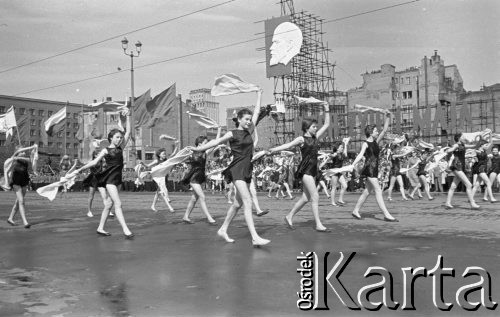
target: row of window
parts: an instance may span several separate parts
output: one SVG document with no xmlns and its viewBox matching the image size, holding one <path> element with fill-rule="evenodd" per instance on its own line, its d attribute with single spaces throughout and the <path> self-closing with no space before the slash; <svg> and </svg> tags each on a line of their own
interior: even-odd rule
<svg viewBox="0 0 500 317">
<path fill-rule="evenodd" d="M 30 126 L 34 127 L 37 126 L 42 126 L 42 120 L 38 120 L 38 122 L 37 124 L 37 120 L 33 119 L 31 119 L 30 122 Z M 80 124 L 76 123 L 67 122 L 66 125 L 67 128 L 69 128 L 73 127 L 73 129 L 78 129 Z"/>
<path fill-rule="evenodd" d="M 30 132 L 30 136 L 41 136 L 41 130 L 37 130 L 31 129 Z M 66 137 L 70 138 L 72 134 L 73 138 L 76 138 L 76 132 L 72 132 L 68 131 L 66 133 Z M 55 137 L 59 138 L 63 138 L 64 134 L 62 130 L 55 135 Z"/>
<path fill-rule="evenodd" d="M 392 98 L 392 100 L 407 99 L 412 99 L 413 97 L 413 91 L 405 91 L 401 92 L 397 91 L 393 91 Z"/>
<path fill-rule="evenodd" d="M 410 85 L 412 82 L 412 77 L 402 77 L 398 78 L 394 77 L 393 76 L 392 81 L 395 84 L 405 84 Z M 418 77 L 414 77 L 415 81 L 416 81 Z"/>
<path fill-rule="evenodd" d="M 36 111 L 36 109 L 28 109 L 30 115 L 34 116 L 36 115 L 40 117 L 44 117 L 45 113 L 45 110 L 40 110 Z M 24 115 L 27 113 L 26 108 L 15 108 L 15 112 L 20 115 Z M 78 119 L 79 114 L 77 113 L 67 113 L 67 118 L 69 118 L 73 117 L 73 119 Z M 4 113 L 11 107 L 0 106 L 0 113 Z M 54 112 L 55 111 L 47 111 L 47 117 L 53 116 Z"/>
</svg>

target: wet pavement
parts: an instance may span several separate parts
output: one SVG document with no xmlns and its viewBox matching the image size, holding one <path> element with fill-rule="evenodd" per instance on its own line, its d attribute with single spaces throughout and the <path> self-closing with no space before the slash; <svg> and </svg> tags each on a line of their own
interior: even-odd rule
<svg viewBox="0 0 500 317">
<path fill-rule="evenodd" d="M 121 193 L 126 221 L 136 236 L 134 240 L 125 240 L 116 219 L 108 221 L 107 229 L 113 236 L 103 238 L 95 233 L 102 204 L 98 195 L 94 202 L 94 218 L 85 217 L 87 193 L 69 193 L 67 198 L 50 202 L 29 191 L 27 195 L 28 219 L 33 226 L 29 229 L 9 226 L 5 221 L 15 198 L 12 192 L 0 192 L 0 286 L 0 316 L 308 316 L 363 316 L 368 314 L 382 316 L 467 316 L 471 314 L 482 316 L 497 316 L 500 309 L 490 310 L 482 308 L 473 313 L 460 308 L 454 299 L 458 287 L 478 281 L 473 278 L 467 279 L 460 277 L 467 266 L 481 266 L 490 273 L 492 284 L 492 299 L 500 302 L 500 206 L 487 203 L 479 210 L 470 210 L 463 194 L 457 194 L 455 209 L 445 210 L 442 206 L 446 196 L 437 194 L 435 201 L 419 200 L 408 202 L 396 201 L 388 202 L 388 208 L 400 223 L 385 223 L 374 199 L 370 197 L 361 213 L 366 218 L 362 221 L 353 220 L 350 213 L 359 194 L 346 194 L 347 207 L 331 207 L 326 197 L 321 195 L 320 211 L 323 222 L 332 232 L 320 233 L 313 230 L 312 216 L 309 205 L 293 219 L 297 230 L 290 231 L 283 223 L 283 217 L 295 201 L 269 199 L 262 193 L 260 200 L 262 207 L 272 210 L 268 215 L 254 219 L 260 236 L 271 240 L 271 245 L 253 249 L 242 213 L 238 214 L 229 230 L 229 235 L 237 241 L 233 244 L 226 243 L 215 235 L 218 227 L 209 226 L 197 206 L 190 217 L 196 224 L 185 224 L 181 221 L 189 196 L 184 193 L 171 193 L 172 203 L 177 212 L 171 215 L 159 201 L 160 212 L 154 213 L 149 208 L 153 197 L 152 193 Z M 415 283 L 415 311 L 390 310 L 384 307 L 379 312 L 348 310 L 331 291 L 327 294 L 329 311 L 302 311 L 297 308 L 297 294 L 300 290 L 297 255 L 314 250 L 319 256 L 328 251 L 334 264 L 340 254 L 357 253 L 340 278 L 346 287 L 355 297 L 359 289 L 378 280 L 362 277 L 369 266 L 384 266 L 394 275 L 394 298 L 402 303 L 402 267 L 424 266 L 429 270 L 435 266 L 439 254 L 443 256 L 445 266 L 456 268 L 456 278 L 445 278 L 444 298 L 455 305 L 450 312 L 442 312 L 433 305 L 431 278 L 419 280 Z M 207 204 L 214 218 L 221 223 L 229 205 L 221 194 L 207 194 Z"/>
</svg>

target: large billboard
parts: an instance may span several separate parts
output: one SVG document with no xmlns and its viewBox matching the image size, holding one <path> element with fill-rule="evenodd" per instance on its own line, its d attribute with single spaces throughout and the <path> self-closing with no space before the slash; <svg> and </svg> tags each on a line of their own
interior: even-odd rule
<svg viewBox="0 0 500 317">
<path fill-rule="evenodd" d="M 265 21 L 265 38 L 266 60 L 266 74 L 267 78 L 286 75 L 290 74 L 292 70 L 290 61 L 300 52 L 303 40 L 302 33 L 299 27 L 290 22 L 290 16 L 284 16 L 282 17 L 270 19 Z"/>
</svg>

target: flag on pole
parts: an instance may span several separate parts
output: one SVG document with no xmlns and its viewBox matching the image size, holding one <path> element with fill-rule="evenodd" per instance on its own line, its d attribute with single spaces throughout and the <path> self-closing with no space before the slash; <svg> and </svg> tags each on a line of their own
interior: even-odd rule
<svg viewBox="0 0 500 317">
<path fill-rule="evenodd" d="M 211 96 L 222 96 L 229 95 L 259 91 L 259 86 L 244 81 L 238 76 L 234 74 L 225 74 L 215 78 L 215 83 L 211 90 Z"/>
<path fill-rule="evenodd" d="M 174 107 L 177 100 L 176 95 L 176 84 L 174 84 L 156 96 L 149 102 L 146 105 L 147 110 L 150 114 L 150 119 L 145 125 L 145 127 L 150 128 L 154 127 L 156 125 L 157 121 L 162 119 L 167 116 Z"/>
<path fill-rule="evenodd" d="M 145 92 L 145 93 L 138 97 L 134 99 L 134 111 L 135 125 L 136 129 L 144 125 L 149 121 L 150 117 L 150 113 L 148 112 L 147 105 L 152 99 L 150 89 Z"/>
<path fill-rule="evenodd" d="M 8 111 L 4 114 L 0 115 L 0 132 L 5 133 L 6 133 L 6 139 L 13 135 L 13 127 L 17 127 L 17 124 L 15 115 L 15 111 L 13 106 L 11 106 Z"/>
<path fill-rule="evenodd" d="M 67 109 L 68 108 L 64 107 L 50 117 L 49 118 L 48 120 L 44 122 L 44 126 L 45 130 L 50 137 L 54 129 L 53 128 L 54 126 L 62 121 L 66 118 L 66 113 Z"/>
</svg>

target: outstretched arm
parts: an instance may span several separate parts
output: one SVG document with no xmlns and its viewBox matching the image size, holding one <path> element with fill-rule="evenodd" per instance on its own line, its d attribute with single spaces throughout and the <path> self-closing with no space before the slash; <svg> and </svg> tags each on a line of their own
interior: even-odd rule
<svg viewBox="0 0 500 317">
<path fill-rule="evenodd" d="M 222 128 L 220 125 L 218 128 L 217 136 L 216 134 L 216 139 L 219 139 L 221 135 Z M 205 151 L 206 155 L 208 155 L 214 151 L 215 149 L 215 147 L 209 149 Z"/>
<path fill-rule="evenodd" d="M 107 153 L 107 149 L 103 149 L 94 159 L 90 161 L 86 164 L 80 168 L 75 170 L 76 173 L 79 173 L 98 164 L 103 158 Z"/>
<path fill-rule="evenodd" d="M 300 145 L 304 142 L 304 138 L 301 136 L 298 137 L 290 142 L 274 148 L 269 149 L 270 154 L 284 150 Z"/>
<path fill-rule="evenodd" d="M 205 151 L 222 143 L 229 141 L 233 136 L 232 132 L 230 131 L 220 138 L 212 140 L 203 145 L 201 145 L 197 147 L 187 147 L 196 152 L 200 152 Z"/>
<path fill-rule="evenodd" d="M 366 142 L 363 142 L 361 150 L 358 154 L 354 161 L 353 161 L 352 165 L 355 166 L 363 157 L 367 147 L 368 146 Z"/>
<path fill-rule="evenodd" d="M 130 139 L 131 133 L 131 112 L 130 108 L 126 114 L 126 129 L 123 142 L 123 147 L 124 149 Z"/>
<path fill-rule="evenodd" d="M 316 134 L 316 138 L 319 139 L 327 130 L 330 124 L 330 117 L 329 104 L 326 102 L 323 103 L 324 108 L 324 112 L 325 118 L 324 125 L 318 130 Z"/>
<path fill-rule="evenodd" d="M 181 141 L 177 140 L 174 142 L 175 146 L 174 149 L 172 153 L 169 157 L 170 158 L 176 155 L 179 150 L 179 146 L 180 142 Z"/>
</svg>

